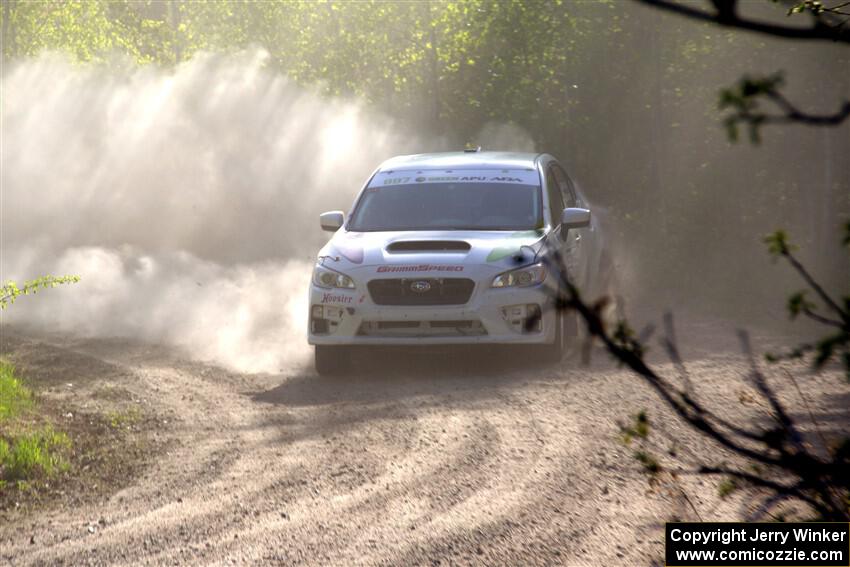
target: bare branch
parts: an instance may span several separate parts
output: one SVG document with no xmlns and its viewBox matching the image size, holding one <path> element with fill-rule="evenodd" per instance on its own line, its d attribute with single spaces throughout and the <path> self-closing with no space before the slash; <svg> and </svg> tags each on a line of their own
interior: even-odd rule
<svg viewBox="0 0 850 567">
<path fill-rule="evenodd" d="M 845 325 L 840 322 L 820 315 L 814 312 L 807 307 L 803 307 L 801 311 L 804 315 L 815 321 L 825 325 L 832 326 L 840 329 L 844 329 Z"/>
<path fill-rule="evenodd" d="M 809 505 L 825 520 L 850 520 L 846 499 L 850 489 L 850 449 L 837 451 L 822 458 L 805 444 L 793 419 L 778 400 L 756 362 L 746 332 L 738 332 L 751 368 L 750 380 L 766 403 L 778 426 L 761 432 L 749 431 L 713 414 L 688 392 L 681 390 L 650 367 L 644 359 L 644 347 L 623 320 L 613 332 L 606 329 L 599 310 L 584 302 L 571 280 L 559 251 L 553 248 L 545 260 L 559 277 L 561 284 L 556 303 L 558 309 L 574 309 L 586 324 L 589 336 L 598 338 L 612 357 L 625 365 L 652 387 L 666 405 L 691 428 L 706 436 L 719 446 L 748 461 L 753 466 L 754 473 L 724 468 L 703 466 L 698 470 L 705 474 L 724 474 L 745 481 L 752 486 L 766 489 L 780 496 L 786 495 Z M 678 372 L 690 387 L 686 367 L 676 344 L 672 318 L 665 316 L 666 335 L 663 343 Z M 768 239 L 773 255 L 788 254 L 788 245 L 782 233 Z M 794 484 L 783 484 L 771 479 L 774 474 L 784 479 L 794 480 Z M 801 295 L 800 305 L 807 306 Z M 809 283 L 819 287 L 809 276 Z"/>
<path fill-rule="evenodd" d="M 734 477 L 747 482 L 754 486 L 767 488 L 780 495 L 790 495 L 803 501 L 809 504 L 826 517 L 831 517 L 830 510 L 817 500 L 813 498 L 801 490 L 796 486 L 789 486 L 752 474 L 737 470 L 721 467 L 717 467 L 703 466 L 697 471 L 703 474 L 722 474 Z"/>
<path fill-rule="evenodd" d="M 846 326 L 850 326 L 850 316 L 831 297 L 796 258 L 786 246 L 779 254 L 785 257 L 792 266 L 806 282 L 809 287 L 822 299 L 824 303 L 832 309 L 844 321 Z"/>
<path fill-rule="evenodd" d="M 843 28 L 830 26 L 818 17 L 812 26 L 804 27 L 781 26 L 739 17 L 733 9 L 719 10 L 714 13 L 694 7 L 689 4 L 678 3 L 671 0 L 634 0 L 640 3 L 698 21 L 713 23 L 726 27 L 759 33 L 776 37 L 804 40 L 822 40 L 850 44 L 850 34 Z"/>
<path fill-rule="evenodd" d="M 663 317 L 665 334 L 661 341 L 663 347 L 667 353 L 683 382 L 685 387 L 685 396 L 689 399 L 695 400 L 695 392 L 690 377 L 679 352 L 675 332 L 672 313 L 666 312 Z"/>
<path fill-rule="evenodd" d="M 563 259 L 556 249 L 553 253 L 552 267 L 560 273 L 565 292 L 564 307 L 576 310 L 587 324 L 589 334 L 601 340 L 611 355 L 643 378 L 675 413 L 692 427 L 708 436 L 723 447 L 757 462 L 768 465 L 776 465 L 780 462 L 776 457 L 750 448 L 736 441 L 721 431 L 708 419 L 706 414 L 696 402 L 692 400 L 685 402 L 681 393 L 665 380 L 648 367 L 642 357 L 641 351 L 632 344 L 620 344 L 606 331 L 604 325 L 597 312 L 581 300 L 579 291 L 572 283 L 563 266 Z"/>
<path fill-rule="evenodd" d="M 766 122 L 783 122 L 787 123 L 794 122 L 818 126 L 831 126 L 840 124 L 850 116 L 850 101 L 844 101 L 840 109 L 836 112 L 832 114 L 822 115 L 817 115 L 804 112 L 795 106 L 776 90 L 771 89 L 766 92 L 767 96 L 781 108 L 785 111 L 785 114 L 780 116 L 773 116 L 769 115 L 764 117 Z"/>
<path fill-rule="evenodd" d="M 820 440 L 824 450 L 828 452 L 829 450 L 829 446 L 817 420 L 816 419 L 812 411 L 807 399 L 800 388 L 798 383 L 792 374 L 787 369 L 783 369 L 785 374 L 794 386 L 806 409 L 809 415 L 810 420 Z"/>
<path fill-rule="evenodd" d="M 752 352 L 748 332 L 739 329 L 738 334 L 742 347 L 743 351 L 747 357 L 751 370 L 750 377 L 757 390 L 769 403 L 775 418 L 787 435 L 788 439 L 792 441 L 798 450 L 803 450 L 802 443 L 802 437 L 796 429 L 792 420 L 767 384 L 764 374 L 759 370 Z M 780 444 L 777 448 L 784 451 L 784 449 Z"/>
</svg>

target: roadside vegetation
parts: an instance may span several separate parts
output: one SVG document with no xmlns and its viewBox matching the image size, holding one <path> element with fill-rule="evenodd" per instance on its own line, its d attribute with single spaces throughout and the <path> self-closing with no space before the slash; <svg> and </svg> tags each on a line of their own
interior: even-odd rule
<svg viewBox="0 0 850 567">
<path fill-rule="evenodd" d="M 850 289 L 837 294 L 815 277 L 798 257 L 784 230 L 775 231 L 763 239 L 772 258 L 787 263 L 807 287 L 788 296 L 786 307 L 791 319 L 805 318 L 817 325 L 824 334 L 778 353 L 768 352 L 763 357 L 769 368 L 763 368 L 752 349 L 748 334 L 743 329 L 738 332 L 742 352 L 749 360 L 750 372 L 745 381 L 754 393 L 753 401 L 766 410 L 759 420 L 747 419 L 744 412 L 730 420 L 722 416 L 722 408 L 710 408 L 702 401 L 679 350 L 671 313 L 666 313 L 659 343 L 673 364 L 675 376 L 668 376 L 646 361 L 647 344 L 655 329 L 649 326 L 637 333 L 623 320 L 614 328 L 607 328 L 599 314 L 607 299 L 589 305 L 566 273 L 562 273 L 565 292 L 561 302 L 563 309 L 575 309 L 586 323 L 590 336 L 598 338 L 611 355 L 641 378 L 688 427 L 705 436 L 736 461 L 715 464 L 711 455 L 690 455 L 697 465 L 683 466 L 674 449 L 664 463 L 652 453 L 660 453 L 662 444 L 651 436 L 650 418 L 644 410 L 620 426 L 621 441 L 638 446 L 633 455 L 654 484 L 665 482 L 679 490 L 699 520 L 699 511 L 677 481 L 681 474 L 697 474 L 720 478 L 717 493 L 723 499 L 740 490 L 747 490 L 746 520 L 785 520 L 789 512 L 796 519 L 819 521 L 850 521 L 850 432 L 845 425 L 832 433 L 823 430 L 811 410 L 807 396 L 806 378 L 829 367 L 840 369 L 850 385 Z M 738 141 L 738 126 L 747 126 L 753 146 L 761 142 L 759 129 L 766 124 L 793 124 L 820 127 L 835 127 L 850 119 L 850 101 L 844 101 L 836 113 L 823 115 L 804 113 L 778 91 L 783 81 L 781 72 L 764 79 L 743 78 L 736 88 L 721 90 L 719 109 L 732 111 L 724 121 L 729 142 Z M 766 25 L 740 17 L 737 0 L 704 4 L 707 9 L 660 0 L 638 0 L 656 8 L 696 20 L 770 36 L 850 44 L 845 3 L 795 2 L 787 15 L 807 14 L 812 27 L 802 28 Z M 775 370 L 781 371 L 799 396 L 797 402 L 806 412 L 795 412 L 780 400 L 770 379 Z M 850 222 L 843 220 L 840 244 L 846 254 L 850 249 Z M 761 103 L 773 104 L 779 113 L 765 112 Z M 807 366 L 777 365 L 804 361 Z"/>
<path fill-rule="evenodd" d="M 7 490 L 10 484 L 18 488 L 29 488 L 33 481 L 48 479 L 69 469 L 68 457 L 72 450 L 72 441 L 66 433 L 57 431 L 42 412 L 31 390 L 22 379 L 11 362 L 0 359 L 0 490 Z M 13 281 L 8 281 L 0 287 L 0 309 L 4 309 L 15 302 L 20 296 L 35 294 L 40 290 L 77 282 L 81 279 L 77 276 L 56 277 L 48 275 L 25 282 L 20 286 Z"/>
<path fill-rule="evenodd" d="M 850 290 L 837 299 L 820 285 L 794 255 L 794 247 L 784 232 L 778 231 L 764 238 L 771 256 L 787 261 L 808 287 L 789 296 L 786 309 L 792 320 L 802 316 L 818 324 L 826 333 L 814 341 L 804 342 L 781 353 L 768 352 L 763 357 L 768 366 L 763 368 L 753 352 L 747 332 L 738 331 L 742 351 L 748 359 L 751 371 L 744 381 L 753 396 L 740 404 L 755 404 L 764 410 L 757 418 L 745 417 L 746 411 L 731 419 L 724 416 L 724 408 L 708 406 L 701 398 L 698 385 L 692 381 L 676 341 L 672 314 L 665 315 L 663 334 L 658 341 L 673 364 L 674 376 L 669 376 L 644 358 L 653 327 L 636 333 L 622 320 L 615 329 L 606 328 L 597 307 L 585 303 L 565 272 L 561 272 L 566 291 L 561 303 L 565 309 L 576 309 L 587 323 L 590 335 L 601 340 L 610 354 L 650 385 L 675 415 L 692 429 L 706 436 L 729 459 L 716 464 L 717 453 L 703 455 L 681 448 L 688 458 L 684 461 L 676 448 L 676 439 L 666 438 L 663 433 L 653 435 L 650 417 L 644 409 L 619 426 L 621 442 L 635 448 L 633 455 L 654 486 L 663 485 L 681 494 L 699 521 L 704 520 L 678 479 L 683 475 L 698 474 L 720 479 L 716 492 L 723 499 L 740 490 L 747 492 L 747 521 L 798 519 L 817 521 L 850 521 L 850 431 L 846 425 L 830 432 L 824 429 L 810 409 L 805 379 L 828 368 L 842 370 L 842 381 L 850 386 Z M 781 379 L 791 382 L 797 395 L 793 405 L 781 401 L 770 378 L 781 372 Z M 850 222 L 846 223 L 842 243 L 850 252 Z M 783 364 L 796 361 L 807 364 Z"/>
<path fill-rule="evenodd" d="M 51 478 L 59 473 L 67 472 L 69 468 L 69 456 L 72 450 L 72 442 L 66 433 L 57 430 L 39 414 L 39 405 L 32 392 L 24 383 L 11 363 L 0 359 L 0 490 L 6 490 L 12 485 L 18 488 L 28 488 L 32 482 Z"/>
<path fill-rule="evenodd" d="M 83 378 L 70 369 L 68 374 L 54 375 L 52 346 L 6 335 L 2 346 L 8 358 L 0 358 L 0 521 L 11 521 L 15 514 L 58 505 L 73 505 L 99 498 L 130 483 L 154 454 L 150 441 L 151 433 L 163 427 L 154 412 L 142 406 L 135 395 L 124 389 L 104 389 L 101 382 L 104 376 L 95 371 Z"/>
<path fill-rule="evenodd" d="M 109 396 L 83 390 L 78 394 L 87 400 L 85 409 L 72 397 L 60 401 L 40 392 L 10 360 L 0 357 L 0 517 L 14 509 L 31 507 L 40 503 L 50 505 L 63 498 L 77 502 L 121 485 L 134 475 L 148 456 L 147 431 L 155 421 L 126 399 L 126 393 L 116 392 Z M 0 286 L 0 309 L 4 309 L 23 296 L 34 295 L 43 290 L 80 281 L 79 276 L 73 275 L 59 277 L 48 275 L 18 284 L 11 280 Z M 91 400 L 97 400 L 100 410 L 89 407 Z M 10 345 L 7 340 L 0 346 L 8 353 Z"/>
</svg>

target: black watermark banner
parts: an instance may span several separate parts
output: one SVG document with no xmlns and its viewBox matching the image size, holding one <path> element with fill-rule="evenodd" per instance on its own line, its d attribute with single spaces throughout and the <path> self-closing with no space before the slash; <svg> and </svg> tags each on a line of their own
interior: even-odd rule
<svg viewBox="0 0 850 567">
<path fill-rule="evenodd" d="M 670 567 L 692 567 L 715 566 L 740 567 L 850 567 L 850 524 L 836 522 L 810 523 L 700 523 L 679 522 L 666 524 L 665 543 L 665 564 Z"/>
</svg>

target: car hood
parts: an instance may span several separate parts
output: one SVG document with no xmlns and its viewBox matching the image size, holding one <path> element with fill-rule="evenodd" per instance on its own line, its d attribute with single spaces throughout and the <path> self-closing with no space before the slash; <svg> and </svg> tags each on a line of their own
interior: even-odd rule
<svg viewBox="0 0 850 567">
<path fill-rule="evenodd" d="M 441 272 L 464 271 L 457 267 L 490 266 L 500 271 L 518 264 L 531 262 L 543 249 L 547 234 L 544 230 L 514 231 L 403 231 L 381 232 L 350 232 L 341 228 L 319 253 L 319 261 L 331 268 L 346 271 L 368 268 L 386 271 L 388 275 L 394 272 L 403 273 L 416 267 L 418 272 Z"/>
</svg>

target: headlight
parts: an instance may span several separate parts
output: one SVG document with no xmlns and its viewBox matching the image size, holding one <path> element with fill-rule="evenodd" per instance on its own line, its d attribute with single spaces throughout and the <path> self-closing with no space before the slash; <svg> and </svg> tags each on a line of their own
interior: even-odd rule
<svg viewBox="0 0 850 567">
<path fill-rule="evenodd" d="M 496 288 L 509 287 L 523 287 L 536 285 L 544 281 L 546 274 L 546 267 L 542 264 L 535 264 L 507 272 L 497 275 L 490 286 Z"/>
<path fill-rule="evenodd" d="M 316 265 L 313 274 L 313 283 L 319 287 L 328 288 L 343 288 L 354 289 L 355 285 L 352 279 L 348 276 L 320 265 Z"/>
</svg>

